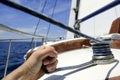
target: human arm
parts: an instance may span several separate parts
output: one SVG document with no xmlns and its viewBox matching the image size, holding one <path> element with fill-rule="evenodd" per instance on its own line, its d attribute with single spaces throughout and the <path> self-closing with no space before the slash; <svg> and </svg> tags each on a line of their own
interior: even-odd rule
<svg viewBox="0 0 120 80">
<path fill-rule="evenodd" d="M 18 68 L 12 72 L 2 79 L 3 80 L 36 80 L 40 78 L 41 76 L 45 74 L 44 70 L 42 68 L 43 65 L 47 67 L 45 68 L 49 71 L 47 72 L 51 72 L 55 71 L 57 63 L 57 52 L 53 47 L 49 46 L 42 46 L 40 47 L 35 51 L 32 53 L 30 57 L 26 60 L 24 64 L 23 64 Z"/>
</svg>

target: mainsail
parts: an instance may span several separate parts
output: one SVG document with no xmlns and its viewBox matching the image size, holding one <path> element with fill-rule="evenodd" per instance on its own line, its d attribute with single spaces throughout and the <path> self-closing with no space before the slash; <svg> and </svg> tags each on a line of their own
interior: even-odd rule
<svg viewBox="0 0 120 80">
<path fill-rule="evenodd" d="M 79 12 L 79 16 L 78 18 L 80 25 L 80 31 L 83 33 L 93 37 L 100 37 L 98 36 L 108 34 L 113 20 L 114 20 L 118 17 L 120 16 L 119 14 L 120 12 L 120 0 L 94 0 L 90 1 L 86 0 L 80 0 Z M 71 7 L 71 12 L 69 20 L 69 26 L 74 26 L 75 22 L 75 18 L 74 16 L 76 15 L 74 9 L 75 7 L 76 9 L 76 3 L 74 3 L 78 1 L 76 0 L 77 1 L 73 1 Z M 74 34 L 70 32 L 67 32 L 67 38 L 69 39 L 74 38 Z"/>
</svg>

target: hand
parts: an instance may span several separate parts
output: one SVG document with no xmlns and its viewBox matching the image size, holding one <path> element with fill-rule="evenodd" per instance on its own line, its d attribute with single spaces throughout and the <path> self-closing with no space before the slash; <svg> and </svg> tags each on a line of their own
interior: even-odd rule
<svg viewBox="0 0 120 80">
<path fill-rule="evenodd" d="M 30 55 L 29 54 L 29 58 L 26 60 L 25 64 L 29 69 L 30 72 L 32 72 L 30 73 L 34 75 L 34 77 L 38 78 L 45 74 L 44 70 L 42 68 L 43 64 L 45 68 L 48 72 L 52 72 L 56 70 L 56 66 L 58 61 L 57 60 L 57 55 L 58 53 L 57 52 L 53 47 L 49 46 L 42 46 L 40 47 Z"/>
<path fill-rule="evenodd" d="M 23 64 L 12 72 L 3 78 L 2 80 L 36 80 L 38 79 L 45 74 L 44 70 L 42 68 L 43 64 L 45 67 L 44 67 L 48 72 L 52 72 L 56 70 L 57 60 L 57 54 L 58 54 L 57 52 L 53 47 L 49 46 L 42 46 L 40 47 L 35 51 L 28 56 L 30 57 L 27 57 L 27 59 L 24 64 Z"/>
</svg>

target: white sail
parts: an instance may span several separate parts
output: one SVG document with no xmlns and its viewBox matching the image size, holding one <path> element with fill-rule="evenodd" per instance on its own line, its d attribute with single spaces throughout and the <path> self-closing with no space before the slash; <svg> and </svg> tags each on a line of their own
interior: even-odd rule
<svg viewBox="0 0 120 80">
<path fill-rule="evenodd" d="M 108 4 L 114 1 L 115 0 L 81 0 L 81 4 L 79 10 L 80 8 L 79 12 L 80 10 L 79 15 L 79 19 L 80 19 L 87 16 L 88 15 L 103 7 Z"/>
<path fill-rule="evenodd" d="M 72 0 L 71 5 L 70 13 L 69 18 L 68 26 L 71 26 L 73 29 L 73 26 L 75 22 L 75 13 L 74 8 L 76 8 L 76 4 L 77 0 Z M 66 38 L 67 39 L 73 39 L 74 38 L 74 34 L 71 32 L 67 31 Z"/>
<path fill-rule="evenodd" d="M 99 36 L 108 34 L 111 27 L 112 22 L 117 18 L 120 17 L 120 13 L 119 15 L 120 11 L 120 5 L 118 5 L 100 14 L 95 16 L 90 19 L 89 19 L 86 21 L 81 23 L 81 32 L 85 34 L 89 34 L 87 35 L 94 37 L 99 37 Z M 81 16 L 82 18 L 82 14 L 81 12 Z"/>
<path fill-rule="evenodd" d="M 108 34 L 112 23 L 114 19 L 115 21 L 115 19 L 120 16 L 120 5 L 116 5 L 116 6 L 101 13 L 100 13 L 97 15 L 81 23 L 80 24 L 80 31 L 83 33 L 93 37 L 97 37 L 101 35 Z M 100 9 L 111 3 L 115 1 L 116 0 L 91 0 L 93 1 L 89 0 L 90 1 L 86 0 L 80 0 L 79 15 L 78 19 L 80 20 L 91 14 Z M 76 0 L 72 0 L 71 9 L 69 21 L 69 24 L 67 24 L 73 28 L 73 26 L 75 23 L 75 13 L 73 9 L 74 8 L 76 7 Z M 75 37 L 74 36 L 74 34 L 70 32 L 67 32 L 67 39 Z"/>
</svg>

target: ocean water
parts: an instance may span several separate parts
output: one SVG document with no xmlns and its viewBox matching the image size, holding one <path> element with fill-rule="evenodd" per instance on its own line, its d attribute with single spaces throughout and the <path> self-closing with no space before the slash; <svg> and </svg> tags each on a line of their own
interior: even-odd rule
<svg viewBox="0 0 120 80">
<path fill-rule="evenodd" d="M 9 61 L 7 71 L 7 75 L 9 73 L 21 65 L 24 61 L 24 56 L 26 53 L 31 47 L 31 42 L 23 41 L 15 42 L 17 41 L 11 43 L 11 47 Z M 0 78 L 3 77 L 4 73 L 6 60 L 8 51 L 8 46 L 9 48 L 8 44 L 9 46 L 9 42 L 4 42 L 0 41 Z M 39 42 L 34 43 L 37 45 L 35 46 L 38 46 L 43 45 L 41 44 L 43 43 Z"/>
</svg>

